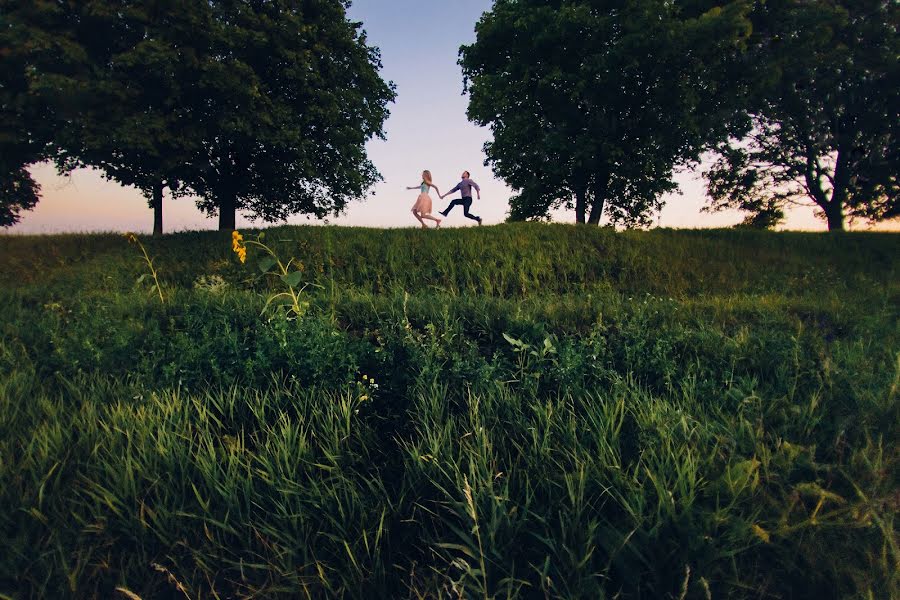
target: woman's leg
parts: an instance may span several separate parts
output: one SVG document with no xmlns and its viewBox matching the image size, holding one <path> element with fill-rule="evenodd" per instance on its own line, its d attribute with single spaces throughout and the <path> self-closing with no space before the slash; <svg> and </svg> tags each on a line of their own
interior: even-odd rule
<svg viewBox="0 0 900 600">
<path fill-rule="evenodd" d="M 427 219 L 432 220 L 436 222 L 436 227 L 439 227 L 442 220 L 433 216 L 429 213 L 430 214 L 421 214 L 420 216 L 420 220 L 423 219 Z M 424 223 L 423 221 L 423 225 L 424 227 Z"/>
<path fill-rule="evenodd" d="M 427 228 L 427 227 L 424 222 L 422 217 L 418 211 L 412 208 L 411 212 L 415 217 L 421 224 L 422 228 Z"/>
</svg>

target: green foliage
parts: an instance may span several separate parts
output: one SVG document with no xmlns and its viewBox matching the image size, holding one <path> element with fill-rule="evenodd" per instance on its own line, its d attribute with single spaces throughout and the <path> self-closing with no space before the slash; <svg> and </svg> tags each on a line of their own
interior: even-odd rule
<svg viewBox="0 0 900 600">
<path fill-rule="evenodd" d="M 119 3 L 92 0 L 84 3 L 0 3 L 3 24 L 0 67 L 3 116 L 20 117 L 20 125 L 0 138 L 5 157 L 8 144 L 24 145 L 35 132 L 43 137 L 17 152 L 15 163 L 0 165 L 2 177 L 40 158 L 55 158 L 61 170 L 90 166 L 100 168 L 107 177 L 142 190 L 156 209 L 155 233 L 162 233 L 162 188 L 169 187 L 175 195 L 198 195 L 200 209 L 220 215 L 221 229 L 233 229 L 236 209 L 267 221 L 278 221 L 295 214 L 329 215 L 341 212 L 349 201 L 361 197 L 380 176 L 366 156 L 365 145 L 373 136 L 381 136 L 389 102 L 394 98 L 393 86 L 381 80 L 379 50 L 368 45 L 360 24 L 349 21 L 342 1 L 297 0 L 264 3 L 245 1 L 188 2 L 175 6 L 153 0 Z"/>
<path fill-rule="evenodd" d="M 149 289 L 149 293 L 158 297 L 161 303 L 165 303 L 162 286 L 159 280 L 158 273 L 151 258 L 148 254 L 144 246 L 134 233 L 129 232 L 123 235 L 129 243 L 136 245 L 139 249 L 147 266 L 149 272 L 141 275 L 136 281 L 136 287 L 141 286 L 147 278 L 148 274 L 152 278 L 153 282 Z"/>
<path fill-rule="evenodd" d="M 718 160 L 706 174 L 712 210 L 738 208 L 756 214 L 771 215 L 794 203 L 816 206 L 831 230 L 843 230 L 846 216 L 875 222 L 900 216 L 900 186 L 897 175 L 900 153 L 898 126 L 900 122 L 900 75 L 897 58 L 900 48 L 900 9 L 896 3 L 877 0 L 825 2 L 817 1 L 780 0 L 756 3 L 752 16 L 754 32 L 747 58 L 747 69 L 739 77 L 746 86 L 747 124 L 718 147 Z"/>
<path fill-rule="evenodd" d="M 8 227 L 20 221 L 22 211 L 31 210 L 39 200 L 40 187 L 32 178 L 26 169 L 28 165 L 47 158 L 52 151 L 48 146 L 52 131 L 52 109 L 33 94 L 30 89 L 23 52 L 26 40 L 21 30 L 13 25 L 11 17 L 19 10 L 25 8 L 20 3 L 1 0 L 0 5 L 0 227 Z"/>
<path fill-rule="evenodd" d="M 136 185 L 150 197 L 153 186 L 164 184 L 174 165 L 187 162 L 187 155 L 178 153 L 172 132 L 178 112 L 172 108 L 182 103 L 174 92 L 177 57 L 173 54 L 136 64 L 136 54 L 158 43 L 161 27 L 148 12 L 152 3 L 129 3 L 113 11 L 107 2 L 64 3 L 4 3 L 2 12 L 4 16 L 2 65 L 3 87 L 12 101 L 3 107 L 17 111 L 18 129 L 11 137 L 21 146 L 39 134 L 44 152 L 19 157 L 24 165 L 46 158 L 54 158 L 62 171 L 82 166 L 96 166 L 108 177 L 127 185 Z M 179 30 L 169 18 L 172 34 Z"/>
<path fill-rule="evenodd" d="M 245 241 L 243 235 L 235 230 L 232 235 L 232 243 L 233 249 L 243 264 L 246 260 L 248 246 L 253 246 L 260 249 L 265 253 L 258 263 L 259 271 L 264 275 L 271 274 L 287 288 L 286 292 L 273 293 L 268 298 L 261 314 L 265 313 L 271 306 L 284 308 L 291 317 L 298 318 L 304 315 L 309 306 L 309 302 L 305 300 L 303 294 L 307 285 L 300 285 L 304 278 L 304 271 L 295 267 L 292 271 L 293 258 L 283 262 L 274 250 L 263 242 L 264 232 L 259 233 L 256 237 Z"/>
<path fill-rule="evenodd" d="M 166 304 L 133 289 L 132 281 L 146 267 L 119 236 L 0 236 L 0 536 L 0 593 L 17 597 L 116 597 L 116 587 L 141 597 L 554 597 L 782 597 L 805 598 L 890 597 L 898 592 L 896 535 L 900 361 L 898 238 L 892 234 L 811 235 L 742 230 L 614 232 L 601 229 L 519 224 L 433 233 L 289 226 L 266 231 L 265 244 L 304 272 L 310 306 L 301 317 L 259 312 L 284 284 L 251 254 L 243 265 L 220 232 L 184 233 L 145 241 L 166 291 Z"/>
<path fill-rule="evenodd" d="M 211 99 L 204 110 L 205 133 L 201 151 L 194 159 L 200 170 L 190 189 L 201 197 L 200 209 L 220 214 L 220 229 L 234 229 L 234 209 L 243 209 L 253 217 L 274 223 L 294 214 L 310 214 L 320 217 L 340 213 L 350 200 L 360 198 L 380 177 L 366 155 L 365 144 L 375 136 L 383 137 L 382 126 L 388 115 L 387 104 L 394 99 L 393 85 L 383 81 L 377 71 L 381 68 L 379 49 L 369 46 L 360 24 L 348 21 L 344 1 L 299 0 L 275 3 L 241 2 L 210 2 L 212 14 L 210 57 L 225 57 L 209 63 L 210 76 L 201 79 L 200 98 Z"/>
<path fill-rule="evenodd" d="M 20 221 L 22 211 L 31 210 L 39 201 L 40 186 L 31 176 L 25 168 L 21 166 L 17 167 L 8 165 L 0 164 L 1 173 L 0 178 L 0 227 L 12 226 Z"/>
<path fill-rule="evenodd" d="M 598 223 L 604 213 L 614 222 L 630 225 L 646 224 L 661 207 L 660 195 L 677 189 L 672 179 L 674 167 L 696 161 L 705 144 L 720 135 L 729 121 L 733 92 L 724 74 L 737 46 L 749 35 L 748 4 L 741 0 L 720 5 L 714 2 L 671 3 L 660 0 L 613 2 L 603 0 L 529 1 L 497 0 L 477 24 L 477 42 L 461 48 L 460 61 L 471 97 L 467 115 L 479 125 L 490 126 L 494 137 L 484 148 L 494 171 L 519 193 L 511 202 L 513 219 L 544 217 L 550 208 L 575 206 L 576 222 Z"/>
</svg>

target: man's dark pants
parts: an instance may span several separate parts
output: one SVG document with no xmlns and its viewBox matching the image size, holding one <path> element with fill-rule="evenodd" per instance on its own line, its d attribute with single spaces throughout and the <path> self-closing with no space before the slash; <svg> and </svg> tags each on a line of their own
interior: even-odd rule
<svg viewBox="0 0 900 600">
<path fill-rule="evenodd" d="M 440 213 L 445 216 L 457 205 L 462 205 L 464 208 L 464 216 L 473 220 L 479 221 L 480 217 L 471 214 L 469 210 L 473 201 L 472 197 L 461 197 L 463 198 L 453 200 L 447 208 Z"/>
</svg>

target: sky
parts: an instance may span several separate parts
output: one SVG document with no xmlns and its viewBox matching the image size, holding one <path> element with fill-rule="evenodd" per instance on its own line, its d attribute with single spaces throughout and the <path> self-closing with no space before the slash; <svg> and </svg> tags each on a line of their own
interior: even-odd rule
<svg viewBox="0 0 900 600">
<path fill-rule="evenodd" d="M 387 140 L 373 140 L 368 146 L 369 156 L 384 178 L 366 199 L 351 204 L 342 216 L 327 220 L 330 224 L 378 227 L 404 227 L 419 226 L 409 212 L 418 192 L 404 189 L 419 183 L 422 169 L 430 169 L 435 183 L 443 192 L 455 186 L 462 171 L 467 169 L 482 189 L 482 199 L 474 201 L 472 212 L 483 217 L 485 225 L 502 222 L 506 218 L 511 190 L 484 165 L 483 145 L 490 137 L 490 129 L 477 127 L 466 119 L 467 97 L 463 95 L 463 81 L 457 61 L 459 45 L 475 41 L 474 27 L 483 12 L 490 8 L 491 0 L 355 0 L 349 12 L 350 19 L 362 22 L 370 44 L 380 47 L 383 64 L 382 77 L 395 83 L 398 95 L 385 126 Z M 66 178 L 58 176 L 51 165 L 41 164 L 31 169 L 42 190 L 42 199 L 38 206 L 7 232 L 14 233 L 40 233 L 110 231 L 151 232 L 152 212 L 140 192 L 105 180 L 97 171 L 83 169 Z M 730 226 L 741 221 L 742 215 L 736 212 L 700 213 L 706 199 L 698 171 L 677 174 L 682 194 L 666 196 L 667 203 L 656 222 L 659 226 L 685 228 Z M 189 197 L 175 200 L 164 198 L 164 227 L 166 232 L 217 228 L 217 218 L 203 215 Z M 814 217 L 812 209 L 798 208 L 789 213 L 786 229 L 825 230 L 824 224 Z M 441 227 L 473 226 L 458 206 Z M 574 221 L 574 214 L 563 210 L 554 215 L 555 221 Z M 316 223 L 302 216 L 290 218 L 290 223 Z M 239 215 L 237 227 L 247 227 L 252 223 Z M 440 210 L 442 201 L 435 197 L 434 210 Z"/>
</svg>

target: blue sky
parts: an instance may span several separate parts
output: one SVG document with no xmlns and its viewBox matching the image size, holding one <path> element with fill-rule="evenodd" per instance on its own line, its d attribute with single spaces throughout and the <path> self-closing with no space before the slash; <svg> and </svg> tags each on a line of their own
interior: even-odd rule
<svg viewBox="0 0 900 600">
<path fill-rule="evenodd" d="M 333 224 L 384 227 L 418 226 L 409 212 L 417 194 L 404 188 L 418 183 L 422 169 L 431 169 L 436 183 L 443 191 L 455 185 L 462 170 L 468 169 L 482 188 L 482 201 L 476 201 L 471 211 L 484 217 L 485 225 L 504 221 L 511 191 L 484 166 L 483 144 L 490 136 L 489 130 L 475 126 L 466 119 L 467 98 L 463 94 L 463 81 L 457 61 L 459 45 L 474 41 L 474 27 L 482 13 L 490 8 L 491 0 L 355 0 L 349 12 L 351 19 L 363 22 L 370 43 L 381 48 L 384 78 L 396 83 L 398 96 L 385 127 L 387 141 L 376 140 L 369 144 L 369 155 L 385 179 L 366 200 L 352 204 L 345 215 L 329 220 Z M 24 233 L 71 231 L 151 231 L 153 216 L 142 196 L 134 190 L 104 180 L 95 172 L 83 169 L 67 179 L 57 176 L 49 165 L 36 166 L 32 171 L 43 188 L 43 198 L 38 207 L 10 231 Z M 699 227 L 728 226 L 741 220 L 735 212 L 711 215 L 699 212 L 704 202 L 702 184 L 695 173 L 678 175 L 683 194 L 670 196 L 657 224 L 673 227 Z M 216 228 L 217 220 L 203 216 L 190 199 L 168 200 L 164 204 L 166 231 Z M 787 224 L 791 229 L 825 229 L 808 208 L 792 212 Z M 473 226 L 458 207 L 444 226 Z M 557 220 L 570 221 L 574 216 L 564 212 L 556 215 Z M 308 223 L 305 217 L 295 217 L 290 222 Z M 248 221 L 239 218 L 238 226 L 247 226 Z M 435 211 L 441 202 L 435 199 Z"/>
</svg>

